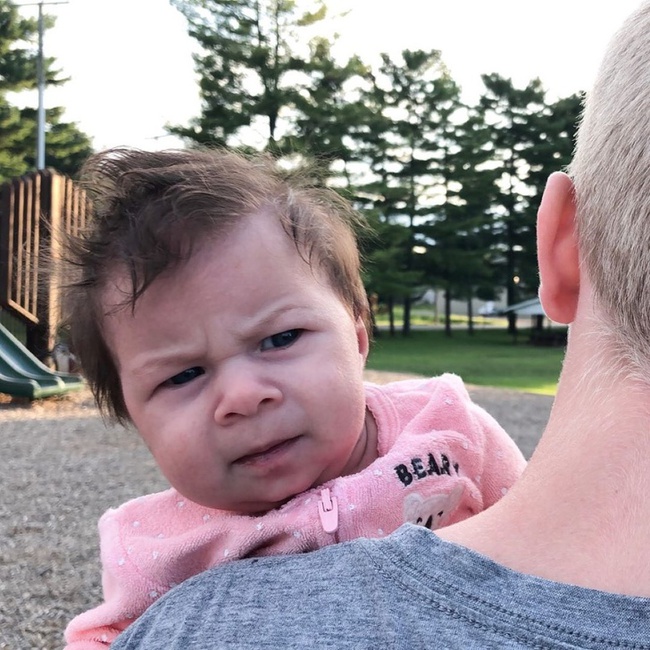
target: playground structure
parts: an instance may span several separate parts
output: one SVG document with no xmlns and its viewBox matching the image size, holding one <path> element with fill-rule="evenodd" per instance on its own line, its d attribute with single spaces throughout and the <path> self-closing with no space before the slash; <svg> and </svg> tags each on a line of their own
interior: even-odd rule
<svg viewBox="0 0 650 650">
<path fill-rule="evenodd" d="M 5 393 L 13 396 L 27 398 L 31 400 L 57 395 L 82 388 L 85 382 L 79 375 L 52 371 L 27 350 L 5 327 L 0 324 L 0 393 Z"/>
<path fill-rule="evenodd" d="M 63 393 L 82 387 L 84 382 L 79 375 L 51 371 L 44 363 L 57 342 L 60 313 L 59 289 L 61 281 L 54 263 L 60 258 L 61 236 L 77 233 L 85 224 L 88 202 L 84 191 L 63 175 L 49 169 L 36 172 L 9 181 L 0 187 L 0 320 L 9 319 L 21 329 L 20 337 L 16 336 L 0 323 L 0 393 L 35 399 Z"/>
</svg>

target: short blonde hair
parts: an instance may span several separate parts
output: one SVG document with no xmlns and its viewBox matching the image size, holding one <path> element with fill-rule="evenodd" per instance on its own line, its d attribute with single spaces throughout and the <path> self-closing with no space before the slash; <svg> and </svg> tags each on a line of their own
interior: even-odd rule
<svg viewBox="0 0 650 650">
<path fill-rule="evenodd" d="M 619 358 L 646 372 L 650 365 L 650 2 L 644 2 L 625 22 L 610 43 L 591 92 L 587 94 L 573 161 L 568 170 L 575 184 L 577 207 L 577 224 L 582 260 L 594 288 L 595 298 L 603 313 L 603 330 Z"/>
</svg>

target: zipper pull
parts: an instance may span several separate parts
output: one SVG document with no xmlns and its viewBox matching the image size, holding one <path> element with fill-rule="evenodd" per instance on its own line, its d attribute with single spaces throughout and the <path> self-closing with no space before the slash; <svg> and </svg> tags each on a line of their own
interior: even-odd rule
<svg viewBox="0 0 650 650">
<path fill-rule="evenodd" d="M 336 496 L 331 496 L 329 488 L 321 489 L 321 497 L 318 503 L 319 514 L 322 526 L 326 533 L 333 533 L 337 531 L 338 527 L 338 502 Z"/>
</svg>

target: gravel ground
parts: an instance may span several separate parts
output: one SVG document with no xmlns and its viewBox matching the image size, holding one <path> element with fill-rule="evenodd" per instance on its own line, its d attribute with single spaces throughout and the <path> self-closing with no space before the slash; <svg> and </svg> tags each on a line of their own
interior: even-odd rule
<svg viewBox="0 0 650 650">
<path fill-rule="evenodd" d="M 69 620 L 77 613 L 97 604 L 101 595 L 96 529 L 96 521 L 105 510 L 135 496 L 165 488 L 165 484 L 147 451 L 134 432 L 102 422 L 87 390 L 63 397 L 30 403 L 0 399 L 0 493 L 4 496 L 0 505 L 0 650 L 56 650 L 62 647 L 62 631 Z M 472 398 L 501 422 L 528 458 L 535 445 L 550 412 L 551 398 L 496 389 L 471 387 Z M 368 379 L 379 383 L 403 377 L 397 374 L 368 372 Z"/>
</svg>

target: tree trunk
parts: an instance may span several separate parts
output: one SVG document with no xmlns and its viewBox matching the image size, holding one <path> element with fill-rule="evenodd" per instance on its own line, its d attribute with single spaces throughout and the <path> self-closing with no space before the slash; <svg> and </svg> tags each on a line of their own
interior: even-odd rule
<svg viewBox="0 0 650 650">
<path fill-rule="evenodd" d="M 394 300 L 392 296 L 390 296 L 387 302 L 388 307 L 389 323 L 389 332 L 391 337 L 395 337 L 395 329 L 394 306 Z"/>
<path fill-rule="evenodd" d="M 411 331 L 411 300 L 410 296 L 405 296 L 403 304 L 403 323 L 402 332 L 403 336 L 409 336 Z"/>
<path fill-rule="evenodd" d="M 473 310 L 472 299 L 471 294 L 467 301 L 467 305 L 468 327 L 468 334 L 473 336 L 474 332 Z"/>
<path fill-rule="evenodd" d="M 446 336 L 450 337 L 452 336 L 451 323 L 451 294 L 449 289 L 446 289 L 445 294 L 445 332 Z"/>
<path fill-rule="evenodd" d="M 508 333 L 512 334 L 516 338 L 518 333 L 517 326 L 517 314 L 513 312 L 508 312 Z"/>
</svg>

